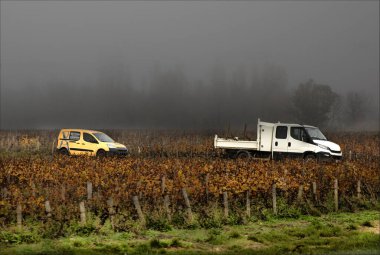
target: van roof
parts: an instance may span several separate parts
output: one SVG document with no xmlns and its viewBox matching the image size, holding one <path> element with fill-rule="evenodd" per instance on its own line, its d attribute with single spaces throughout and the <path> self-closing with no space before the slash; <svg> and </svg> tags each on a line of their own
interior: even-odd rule
<svg viewBox="0 0 380 255">
<path fill-rule="evenodd" d="M 102 132 L 94 130 L 82 129 L 66 128 L 63 129 L 62 128 L 60 132 L 67 131 L 81 132 L 96 133 L 102 133 Z"/>
</svg>

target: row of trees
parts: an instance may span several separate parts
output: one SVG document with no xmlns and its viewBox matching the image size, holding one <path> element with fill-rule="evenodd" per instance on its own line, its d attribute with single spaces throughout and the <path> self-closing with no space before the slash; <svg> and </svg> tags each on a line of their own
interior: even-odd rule
<svg viewBox="0 0 380 255">
<path fill-rule="evenodd" d="M 210 71 L 207 79 L 190 81 L 180 67 L 166 71 L 156 67 L 139 83 L 133 82 L 128 72 L 119 66 L 104 69 L 100 74 L 95 84 L 78 84 L 61 81 L 54 81 L 44 86 L 31 85 L 25 89 L 3 89 L 5 97 L 2 103 L 2 127 L 33 128 L 57 128 L 70 126 L 96 128 L 222 128 L 227 126 L 241 128 L 246 124 L 253 128 L 258 118 L 268 121 L 278 121 L 285 122 L 292 121 L 321 126 L 348 126 L 365 119 L 366 106 L 362 96 L 357 92 L 350 92 L 345 96 L 339 95 L 328 85 L 322 85 L 310 80 L 295 88 L 288 86 L 287 74 L 282 67 L 272 65 L 248 73 L 244 67 L 240 67 L 229 74 L 222 66 L 216 66 Z"/>
</svg>

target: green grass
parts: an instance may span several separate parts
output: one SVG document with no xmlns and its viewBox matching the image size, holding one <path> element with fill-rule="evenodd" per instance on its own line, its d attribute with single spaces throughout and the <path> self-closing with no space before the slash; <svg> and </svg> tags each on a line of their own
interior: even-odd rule
<svg viewBox="0 0 380 255">
<path fill-rule="evenodd" d="M 116 233 L 109 231 L 101 234 L 75 235 L 57 239 L 42 239 L 33 237 L 33 232 L 24 231 L 20 232 L 11 229 L 0 231 L 0 254 L 77 254 L 174 254 L 257 254 L 261 255 L 272 254 L 330 254 L 334 255 L 349 254 L 377 254 L 380 250 L 379 244 L 380 240 L 378 232 L 374 231 L 378 227 L 379 211 L 362 211 L 354 213 L 333 213 L 319 217 L 307 216 L 301 216 L 297 219 L 271 218 L 265 221 L 252 222 L 245 225 L 229 225 L 218 228 L 204 229 L 205 228 L 186 229 L 165 228 L 164 232 L 156 230 L 146 230 L 139 233 L 122 232 Z"/>
</svg>

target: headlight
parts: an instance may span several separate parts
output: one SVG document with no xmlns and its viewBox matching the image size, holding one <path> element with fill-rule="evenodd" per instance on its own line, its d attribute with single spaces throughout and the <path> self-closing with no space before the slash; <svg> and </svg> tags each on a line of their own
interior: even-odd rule
<svg viewBox="0 0 380 255">
<path fill-rule="evenodd" d="M 116 146 L 115 145 L 111 143 L 107 143 L 108 148 L 116 148 Z"/>
<path fill-rule="evenodd" d="M 326 146 L 319 144 L 318 145 L 319 147 L 326 150 L 328 150 L 330 149 Z"/>
</svg>

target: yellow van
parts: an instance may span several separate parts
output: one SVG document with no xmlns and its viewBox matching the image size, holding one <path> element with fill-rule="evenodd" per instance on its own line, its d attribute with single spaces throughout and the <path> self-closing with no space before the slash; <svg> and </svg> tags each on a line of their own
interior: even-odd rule
<svg viewBox="0 0 380 255">
<path fill-rule="evenodd" d="M 125 145 L 116 142 L 106 134 L 102 132 L 92 130 L 76 129 L 62 129 L 59 134 L 57 142 L 57 149 L 60 154 L 69 155 L 79 155 L 98 156 L 100 157 L 108 155 L 120 155 L 124 156 L 128 155 L 128 150 Z"/>
</svg>

